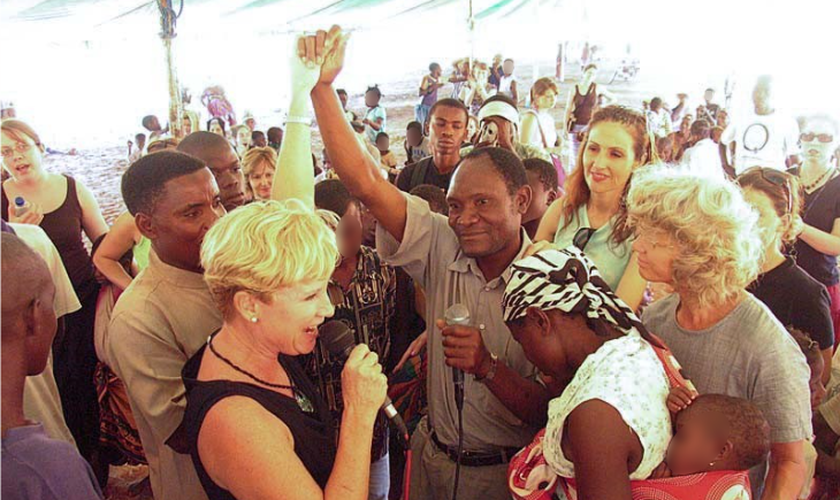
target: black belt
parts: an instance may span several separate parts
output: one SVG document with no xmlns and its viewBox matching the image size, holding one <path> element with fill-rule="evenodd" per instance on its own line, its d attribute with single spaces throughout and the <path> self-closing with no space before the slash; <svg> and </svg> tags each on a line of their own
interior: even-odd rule
<svg viewBox="0 0 840 500">
<path fill-rule="evenodd" d="M 512 458 L 521 449 L 517 448 L 497 448 L 496 452 L 477 452 L 463 451 L 461 455 L 460 465 L 470 467 L 477 467 L 499 465 L 508 463 Z M 457 447 L 450 447 L 440 442 L 434 430 L 430 430 L 430 438 L 437 448 L 446 453 L 452 461 L 458 463 L 458 458 Z"/>
</svg>

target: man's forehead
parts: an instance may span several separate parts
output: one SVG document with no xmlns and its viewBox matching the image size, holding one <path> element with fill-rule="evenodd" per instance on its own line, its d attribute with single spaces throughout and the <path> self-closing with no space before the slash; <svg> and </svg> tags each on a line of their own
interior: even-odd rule
<svg viewBox="0 0 840 500">
<path fill-rule="evenodd" d="M 458 198 L 466 196 L 471 196 L 477 193 L 497 193 L 506 190 L 503 180 L 494 167 L 489 158 L 470 158 L 464 160 L 454 172 L 447 195 L 447 199 L 452 198 Z"/>
<path fill-rule="evenodd" d="M 165 182 L 163 191 L 158 201 L 159 205 L 170 207 L 186 206 L 192 204 L 201 202 L 211 199 L 217 195 L 219 191 L 215 179 L 212 174 L 208 169 L 204 168 L 193 173 L 178 177 Z"/>
</svg>

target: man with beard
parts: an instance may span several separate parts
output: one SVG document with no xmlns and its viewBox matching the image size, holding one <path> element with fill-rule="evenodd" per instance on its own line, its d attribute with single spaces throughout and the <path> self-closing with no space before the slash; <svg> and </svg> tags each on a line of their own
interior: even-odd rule
<svg viewBox="0 0 840 500">
<path fill-rule="evenodd" d="M 129 167 L 122 179 L 123 198 L 141 233 L 150 240 L 153 249 L 148 266 L 123 293 L 113 312 L 106 347 L 113 370 L 124 382 L 150 469 L 151 486 L 156 499 L 207 499 L 189 456 L 178 453 L 167 444 L 182 421 L 186 403 L 181 375 L 182 366 L 204 343 L 209 335 L 222 326 L 222 319 L 205 284 L 200 263 L 200 249 L 205 233 L 226 212 L 214 176 L 202 161 L 180 152 L 164 151 L 145 156 Z"/>
<path fill-rule="evenodd" d="M 468 111 L 464 104 L 456 99 L 447 98 L 437 101 L 431 108 L 430 115 L 430 139 L 432 155 L 405 167 L 401 172 L 396 183 L 399 189 L 407 193 L 417 186 L 424 184 L 430 184 L 441 187 L 444 191 L 448 190 L 453 173 L 461 160 L 460 151 L 460 146 L 466 137 L 467 131 Z"/>
<path fill-rule="evenodd" d="M 178 145 L 177 150 L 201 160 L 211 171 L 216 181 L 224 208 L 229 212 L 247 202 L 245 191 L 245 181 L 239 158 L 232 146 L 225 138 L 217 134 L 203 131 L 199 131 L 191 134 L 182 140 Z"/>
<path fill-rule="evenodd" d="M 431 212 L 427 203 L 413 196 L 402 193 L 378 175 L 378 166 L 353 139 L 332 84 L 343 67 L 346 36 L 335 26 L 327 36 L 310 39 L 325 56 L 319 80 L 311 94 L 320 129 L 332 132 L 323 136 L 334 168 L 351 193 L 363 202 L 377 220 L 377 251 L 388 264 L 402 266 L 426 290 L 428 322 L 436 321 L 428 336 L 429 417 L 422 420 L 411 441 L 417 463 L 412 471 L 410 499 L 449 498 L 453 492 L 458 440 L 458 418 L 450 366 L 469 374 L 464 380 L 463 441 L 458 496 L 460 500 L 509 498 L 506 475 L 509 458 L 526 444 L 545 422 L 548 402 L 553 392 L 537 382 L 537 372 L 502 321 L 501 298 L 514 261 L 522 257 L 531 243 L 520 226 L 532 195 L 522 163 L 516 155 L 500 148 L 478 149 L 465 158 L 452 177 L 447 197 L 450 209 L 449 218 Z M 456 135 L 466 129 L 466 113 L 456 107 L 443 124 L 453 157 L 460 143 Z M 471 308 L 471 326 L 447 326 L 443 320 L 446 309 L 457 302 Z"/>
</svg>

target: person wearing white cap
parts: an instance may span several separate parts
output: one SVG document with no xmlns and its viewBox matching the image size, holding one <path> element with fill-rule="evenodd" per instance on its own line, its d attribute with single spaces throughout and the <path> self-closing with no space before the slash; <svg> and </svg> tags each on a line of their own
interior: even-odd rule
<svg viewBox="0 0 840 500">
<path fill-rule="evenodd" d="M 519 143 L 519 112 L 511 98 L 501 95 L 496 95 L 487 99 L 479 111 L 478 117 L 480 122 L 480 128 L 475 147 L 481 147 L 494 146 L 503 148 L 514 152 L 523 160 L 531 158 L 539 158 L 547 161 L 551 161 L 550 155 L 544 149 L 529 145 Z"/>
</svg>

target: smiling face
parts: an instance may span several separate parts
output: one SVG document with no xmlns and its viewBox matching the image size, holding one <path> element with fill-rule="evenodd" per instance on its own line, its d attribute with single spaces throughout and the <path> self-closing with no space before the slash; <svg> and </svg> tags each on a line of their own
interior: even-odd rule
<svg viewBox="0 0 840 500">
<path fill-rule="evenodd" d="M 4 131 L 0 136 L 0 148 L 2 151 L 4 168 L 18 182 L 41 177 L 44 173 L 42 165 L 42 146 L 36 144 L 32 138 L 22 133 L 18 133 L 18 139 Z"/>
<path fill-rule="evenodd" d="M 623 191 L 633 171 L 640 165 L 635 154 L 633 137 L 623 125 L 611 122 L 600 122 L 593 126 L 589 133 L 582 157 L 586 183 L 592 193 L 603 194 L 618 191 Z"/>
<path fill-rule="evenodd" d="M 447 197 L 449 209 L 449 225 L 454 231 L 465 254 L 474 258 L 490 256 L 507 249 L 517 244 L 521 221 L 530 201 L 530 188 L 521 188 L 514 197 L 509 194 L 504 181 L 493 165 L 487 165 L 491 160 L 485 157 L 466 160 L 459 166 L 452 178 Z"/>
<path fill-rule="evenodd" d="M 275 170 L 274 166 L 267 162 L 261 162 L 252 168 L 247 180 L 256 200 L 260 201 L 270 199 Z"/>
<path fill-rule="evenodd" d="M 309 354 L 314 350 L 317 338 L 317 327 L 334 314 L 334 308 L 327 293 L 328 280 L 312 280 L 303 282 L 291 287 L 285 287 L 274 293 L 272 299 L 266 302 L 258 301 L 257 308 L 261 341 L 270 343 L 273 350 L 291 356 Z"/>
</svg>

